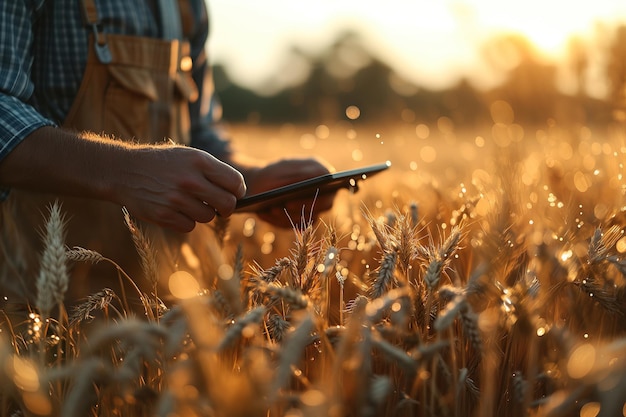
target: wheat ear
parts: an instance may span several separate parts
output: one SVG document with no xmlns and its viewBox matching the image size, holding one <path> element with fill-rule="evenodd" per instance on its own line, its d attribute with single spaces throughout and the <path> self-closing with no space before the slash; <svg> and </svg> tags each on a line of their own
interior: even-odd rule
<svg viewBox="0 0 626 417">
<path fill-rule="evenodd" d="M 243 331 L 247 326 L 260 323 L 265 313 L 265 307 L 258 307 L 248 311 L 245 315 L 244 315 L 236 320 L 234 324 L 229 328 L 217 347 L 217 351 L 221 351 L 233 345 L 242 335 Z"/>
<path fill-rule="evenodd" d="M 395 275 L 395 269 L 398 256 L 396 251 L 392 250 L 389 250 L 384 253 L 383 259 L 370 288 L 370 295 L 372 299 L 378 298 L 385 294 L 391 287 L 393 283 Z"/>
<path fill-rule="evenodd" d="M 115 299 L 119 299 L 112 289 L 104 288 L 103 290 L 94 294 L 90 294 L 85 300 L 85 301 L 73 308 L 69 318 L 70 327 L 74 327 L 84 321 L 90 321 L 94 318 L 92 314 L 94 311 L 99 310 L 107 311 L 111 305 L 112 301 Z M 118 312 L 121 318 L 121 313 Z"/>
<path fill-rule="evenodd" d="M 106 258 L 98 252 L 80 247 L 75 245 L 72 249 L 66 249 L 67 259 L 71 261 L 78 262 L 88 262 L 94 264 L 96 264 L 102 261 L 106 260 Z"/>
<path fill-rule="evenodd" d="M 307 314 L 292 332 L 290 332 L 284 343 L 279 360 L 277 369 L 273 383 L 273 388 L 270 392 L 277 396 L 288 383 L 291 375 L 293 366 L 295 366 L 303 355 L 305 348 L 310 342 L 311 338 L 311 334 L 314 330 L 314 325 L 313 318 Z"/>
<path fill-rule="evenodd" d="M 139 255 L 143 271 L 146 277 L 152 284 L 155 290 L 158 279 L 158 266 L 156 254 L 154 249 L 152 243 L 145 234 L 135 223 L 131 218 L 130 214 L 124 206 L 122 209 L 126 226 L 131 233 L 132 240 Z"/>
<path fill-rule="evenodd" d="M 36 284 L 37 293 L 36 302 L 36 306 L 44 317 L 48 317 L 55 306 L 62 304 L 69 284 L 69 276 L 67 266 L 67 257 L 65 249 L 65 222 L 64 217 L 61 212 L 61 204 L 56 200 L 49 208 L 49 216 L 45 225 L 45 232 L 43 237 L 44 249 L 42 254 L 39 274 Z"/>
</svg>

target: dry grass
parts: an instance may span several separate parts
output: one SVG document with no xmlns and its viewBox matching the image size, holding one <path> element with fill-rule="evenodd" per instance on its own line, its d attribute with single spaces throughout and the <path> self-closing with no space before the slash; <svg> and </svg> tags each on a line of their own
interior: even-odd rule
<svg viewBox="0 0 626 417">
<path fill-rule="evenodd" d="M 626 392 L 625 290 L 626 250 L 623 173 L 626 154 L 622 131 L 577 134 L 550 126 L 504 148 L 445 130 L 438 139 L 414 139 L 404 126 L 387 140 L 400 148 L 392 170 L 364 183 L 359 194 L 339 193 L 334 210 L 319 222 L 294 230 L 276 230 L 250 216 L 238 215 L 213 226 L 221 253 L 212 260 L 216 283 L 163 308 L 155 294 L 116 294 L 108 288 L 90 296 L 66 317 L 62 307 L 63 265 L 75 262 L 113 262 L 88 248 L 58 249 L 63 225 L 61 208 L 53 207 L 47 223 L 40 288 L 50 288 L 29 317 L 30 330 L 19 335 L 4 323 L 0 337 L 0 416 L 397 416 L 624 416 Z M 320 139 L 315 152 L 325 155 L 325 145 L 337 150 L 345 146 L 379 156 L 379 142 L 341 138 L 344 127 L 336 127 L 338 138 Z M 141 254 L 146 276 L 156 276 L 157 255 L 127 215 L 126 222 Z M 142 320 L 127 314 L 127 297 L 141 298 L 147 315 Z M 341 168 L 377 161 L 364 159 L 357 161 L 330 161 Z M 450 140 L 464 153 L 443 152 Z M 240 143 L 248 147 L 243 131 L 235 131 Z M 272 137 L 264 149 L 271 153 Z"/>
</svg>

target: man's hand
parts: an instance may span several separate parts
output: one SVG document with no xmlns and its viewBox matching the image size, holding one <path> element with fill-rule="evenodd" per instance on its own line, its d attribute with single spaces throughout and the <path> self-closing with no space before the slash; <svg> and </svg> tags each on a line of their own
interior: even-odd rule
<svg viewBox="0 0 626 417">
<path fill-rule="evenodd" d="M 120 186 L 112 191 L 112 200 L 126 206 L 134 216 L 181 232 L 189 232 L 194 228 L 196 223 L 208 223 L 218 214 L 225 217 L 230 216 L 235 208 L 237 200 L 245 195 L 246 187 L 242 174 L 230 166 L 218 160 L 206 152 L 186 147 L 170 147 L 168 148 L 148 148 L 134 151 L 135 164 L 119 167 L 122 173 L 117 180 Z"/>
<path fill-rule="evenodd" d="M 305 159 L 287 159 L 278 161 L 259 168 L 242 169 L 248 185 L 248 195 L 252 195 L 275 188 L 329 173 L 329 168 L 316 159 L 309 158 Z M 329 210 L 332 206 L 335 193 L 319 195 L 315 198 L 294 200 L 257 213 L 260 218 L 276 226 L 283 227 L 299 226 L 303 222 L 315 219 L 323 212 Z"/>
</svg>

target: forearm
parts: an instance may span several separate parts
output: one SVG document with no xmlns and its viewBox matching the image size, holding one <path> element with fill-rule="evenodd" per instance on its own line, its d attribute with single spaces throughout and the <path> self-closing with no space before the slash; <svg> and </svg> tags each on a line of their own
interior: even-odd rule
<svg viewBox="0 0 626 417">
<path fill-rule="evenodd" d="M 227 217 L 233 212 L 237 199 L 245 196 L 246 188 L 242 175 L 231 167 L 203 151 L 178 145 L 136 145 L 104 138 L 79 136 L 58 128 L 46 127 L 36 130 L 12 150 L 0 163 L 0 186 L 18 188 L 110 201 L 127 207 L 130 212 L 139 218 L 183 232 L 191 231 L 197 222 L 210 222 L 217 213 Z"/>
<path fill-rule="evenodd" d="M 18 188 L 64 195 L 70 195 L 111 201 L 115 185 L 116 167 L 130 160 L 129 150 L 131 145 L 108 139 L 83 137 L 64 129 L 53 127 L 43 127 L 36 130 L 22 141 L 15 149 L 0 162 L 0 184 L 5 187 Z"/>
</svg>

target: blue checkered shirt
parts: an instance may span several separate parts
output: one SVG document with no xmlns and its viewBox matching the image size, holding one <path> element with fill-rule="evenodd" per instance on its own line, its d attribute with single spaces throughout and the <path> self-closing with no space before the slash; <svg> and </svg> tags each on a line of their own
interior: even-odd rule
<svg viewBox="0 0 626 417">
<path fill-rule="evenodd" d="M 87 57 L 89 29 L 82 20 L 80 0 L 0 0 L 0 161 L 26 137 L 35 130 L 44 126 L 56 126 L 61 124 L 69 111 L 82 79 Z M 212 85 L 204 80 L 207 67 L 206 59 L 200 63 L 208 33 L 208 18 L 204 0 L 191 0 L 195 18 L 191 40 L 191 53 L 194 64 L 193 76 L 198 86 L 210 87 L 201 91 L 199 99 L 190 105 L 191 127 L 191 145 L 208 151 L 218 157 L 223 157 L 230 152 L 228 142 L 222 139 L 213 116 L 214 105 L 202 105 L 203 102 L 216 103 L 212 93 Z M 103 32 L 130 35 L 160 37 L 158 14 L 152 1 L 146 0 L 95 0 Z M 6 197 L 6 190 L 0 196 Z"/>
</svg>

